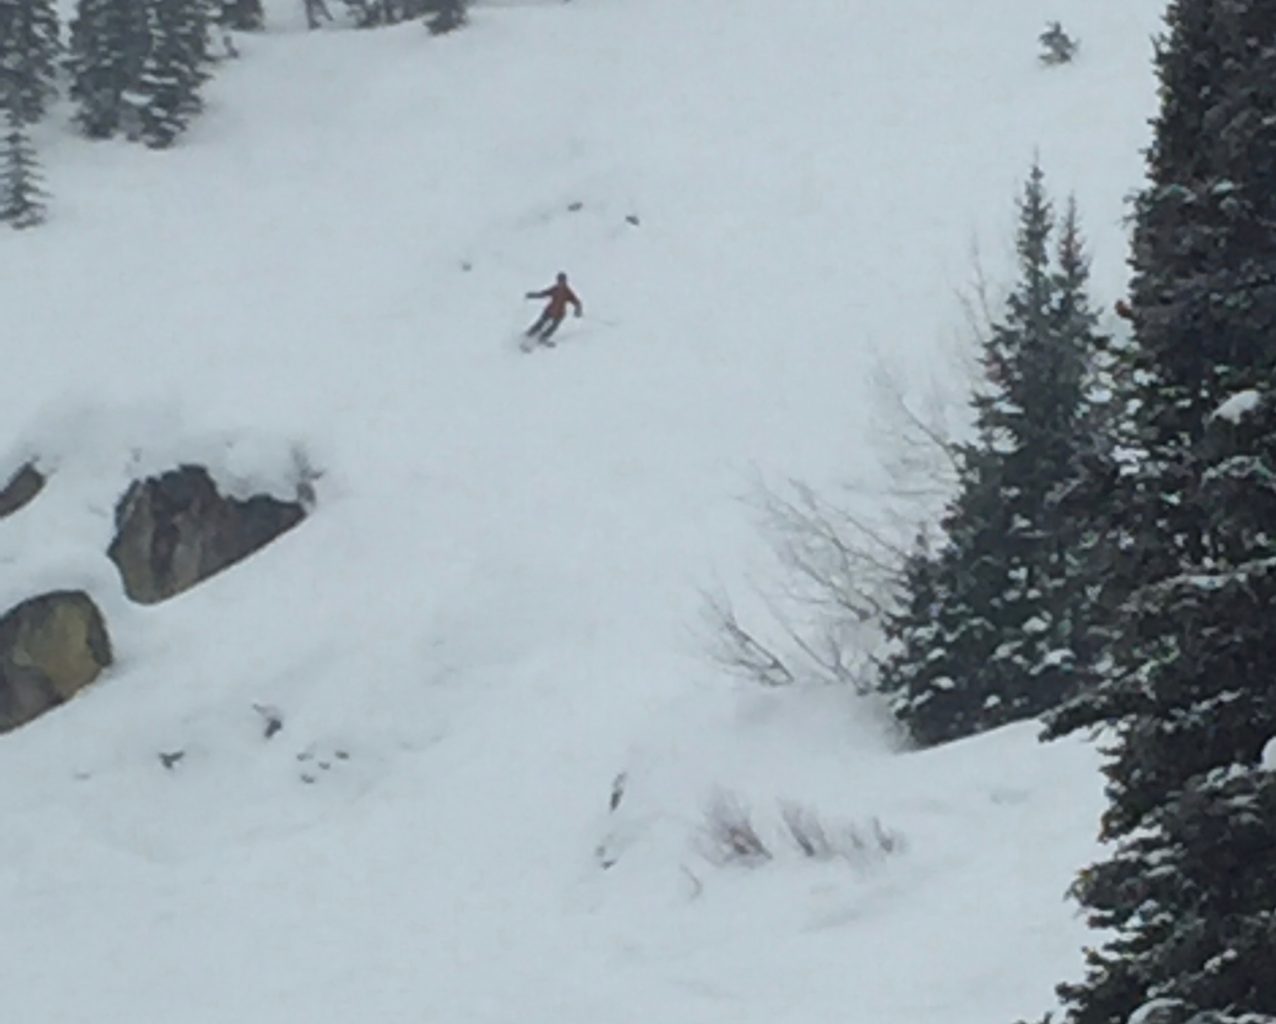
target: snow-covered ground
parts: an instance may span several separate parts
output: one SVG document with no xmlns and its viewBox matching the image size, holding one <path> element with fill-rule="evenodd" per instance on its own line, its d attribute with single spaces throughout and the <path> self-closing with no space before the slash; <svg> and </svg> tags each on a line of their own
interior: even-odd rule
<svg viewBox="0 0 1276 1024">
<path fill-rule="evenodd" d="M 1054 982 L 1077 973 L 1084 930 L 1062 892 L 1090 856 L 1101 799 L 1094 751 L 1079 742 L 1040 747 L 1030 723 L 932 753 L 897 753 L 869 706 L 828 690 L 762 692 L 720 675 L 697 634 L 702 588 L 779 583 L 745 496 L 756 481 L 798 477 L 823 490 L 850 478 L 875 479 L 885 450 L 876 383 L 884 373 L 920 392 L 947 372 L 976 253 L 990 282 L 1012 272 L 1013 198 L 1036 151 L 1057 196 L 1076 191 L 1092 244 L 1097 298 L 1108 303 L 1124 285 L 1123 198 L 1138 182 L 1154 88 L 1148 59 L 1158 0 L 987 0 L 980 4 L 751 0 L 595 0 L 479 6 L 467 31 L 433 40 L 417 24 L 379 32 L 302 31 L 300 3 L 276 1 L 267 33 L 246 38 L 209 88 L 209 110 L 173 152 L 77 139 L 59 118 L 38 137 L 54 202 L 47 227 L 0 235 L 0 295 L 8 385 L 0 409 L 1 477 L 35 454 L 52 479 L 38 501 L 0 525 L 3 606 L 50 586 L 86 585 L 107 611 L 119 664 L 81 699 L 0 741 L 0 967 L 5 1019 L 40 1023 L 476 1022 L 989 1024 L 1044 1010 Z M 288 490 L 298 456 L 322 472 L 315 515 L 257 556 L 165 605 L 129 606 L 105 556 L 114 501 L 137 473 L 202 460 L 237 490 Z M 903 839 L 890 854 L 813 863 L 778 839 L 781 800 Z M 700 835 L 707 805 L 727 793 L 749 806 L 775 857 L 754 868 L 710 863 Z M 586 305 L 553 351 L 519 354 L 515 336 L 537 311 L 521 296 L 566 269 Z M 1035 35 L 1055 16 L 1083 42 L 1074 66 L 1039 68 Z M 267 743 L 254 703 L 280 708 L 285 729 Z M 622 771 L 626 793 L 613 814 L 607 798 Z M 158 753 L 187 752 L 170 772 Z"/>
</svg>

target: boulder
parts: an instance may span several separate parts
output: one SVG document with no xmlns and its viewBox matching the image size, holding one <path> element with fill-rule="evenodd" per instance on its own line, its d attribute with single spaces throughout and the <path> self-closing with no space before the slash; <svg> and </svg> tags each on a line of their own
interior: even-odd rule
<svg viewBox="0 0 1276 1024">
<path fill-rule="evenodd" d="M 77 692 L 95 680 L 103 668 L 112 663 L 111 647 L 104 620 L 94 602 L 83 591 L 55 591 L 32 597 L 11 609 L 0 619 L 0 732 L 14 729 L 73 697 Z"/>
<path fill-rule="evenodd" d="M 188 465 L 135 483 L 125 492 L 116 509 L 116 535 L 107 552 L 119 570 L 128 596 L 139 603 L 153 604 L 174 596 L 251 554 L 300 522 L 306 514 L 301 503 L 282 501 L 266 495 L 257 495 L 244 500 L 220 495 L 206 468 Z"/>
<path fill-rule="evenodd" d="M 0 518 L 4 518 L 19 510 L 35 498 L 47 480 L 32 462 L 27 462 L 13 475 L 5 486 L 0 489 Z"/>
</svg>

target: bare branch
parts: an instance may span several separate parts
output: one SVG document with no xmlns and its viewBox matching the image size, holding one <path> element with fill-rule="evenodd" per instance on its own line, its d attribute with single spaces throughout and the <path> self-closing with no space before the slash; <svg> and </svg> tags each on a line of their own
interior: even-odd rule
<svg viewBox="0 0 1276 1024">
<path fill-rule="evenodd" d="M 730 864 L 742 864 L 746 866 L 757 866 L 774 858 L 772 853 L 760 836 L 753 822 L 751 812 L 736 795 L 722 791 L 714 795 L 705 810 L 705 820 L 701 834 L 701 850 L 706 859 L 719 866 Z"/>
<path fill-rule="evenodd" d="M 970 258 L 972 269 L 972 281 L 966 291 L 958 293 L 957 299 L 962 308 L 971 337 L 980 343 L 989 336 L 992 324 L 996 323 L 995 305 L 990 296 L 991 289 L 984 271 L 978 243 L 975 239 L 971 244 Z"/>
<path fill-rule="evenodd" d="M 809 808 L 795 801 L 783 801 L 780 805 L 780 815 L 788 834 L 803 855 L 811 859 L 826 860 L 832 857 L 832 844 L 824 827 L 817 814 Z"/>
<path fill-rule="evenodd" d="M 783 801 L 780 805 L 780 815 L 785 833 L 804 857 L 819 861 L 841 859 L 858 866 L 883 859 L 904 849 L 904 842 L 900 835 L 884 827 L 878 819 L 872 818 L 870 828 L 865 828 L 853 822 L 828 825 L 814 808 L 794 801 Z"/>
<path fill-rule="evenodd" d="M 708 615 L 715 634 L 714 660 L 727 670 L 771 687 L 808 679 L 848 685 L 860 695 L 872 690 L 885 638 L 882 627 L 896 609 L 905 584 L 904 567 L 915 551 L 917 538 L 938 518 L 960 474 L 960 449 L 947 425 L 948 414 L 953 408 L 951 379 L 933 379 L 930 393 L 917 402 L 884 364 L 878 362 L 876 395 L 888 405 L 876 420 L 887 424 L 891 431 L 884 482 L 845 489 L 845 505 L 828 500 L 803 481 L 791 478 L 778 489 L 760 480 L 752 500 L 761 513 L 775 555 L 787 572 L 777 598 L 760 594 L 772 621 L 770 632 L 780 640 L 778 648 L 741 624 L 727 598 L 707 599 Z M 986 332 L 991 319 L 987 285 L 976 259 L 976 279 L 971 293 L 962 299 L 975 334 Z M 866 516 L 862 497 L 877 511 Z M 964 407 L 968 389 L 960 387 Z"/>
<path fill-rule="evenodd" d="M 741 625 L 728 598 L 704 593 L 705 613 L 711 632 L 710 655 L 719 666 L 734 674 L 769 687 L 787 686 L 797 681 L 794 673 L 777 654 Z"/>
</svg>

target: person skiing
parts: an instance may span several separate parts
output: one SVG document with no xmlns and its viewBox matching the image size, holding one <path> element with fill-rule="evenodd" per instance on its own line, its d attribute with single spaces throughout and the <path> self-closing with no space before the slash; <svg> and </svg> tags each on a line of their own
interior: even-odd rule
<svg viewBox="0 0 1276 1024">
<path fill-rule="evenodd" d="M 582 316 L 583 310 L 581 302 L 568 284 L 567 274 L 559 272 L 553 285 L 543 290 L 525 293 L 527 299 L 547 298 L 549 300 L 539 317 L 525 332 L 526 338 L 533 338 L 539 342 L 553 344 L 550 340 L 561 324 L 565 316 L 568 305 L 574 306 L 576 318 Z"/>
</svg>

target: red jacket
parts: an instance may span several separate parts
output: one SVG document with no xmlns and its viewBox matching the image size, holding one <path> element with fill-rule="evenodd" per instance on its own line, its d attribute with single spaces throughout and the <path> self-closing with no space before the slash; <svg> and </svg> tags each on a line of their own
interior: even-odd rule
<svg viewBox="0 0 1276 1024">
<path fill-rule="evenodd" d="M 580 300 L 566 283 L 560 284 L 556 283 L 543 291 L 529 293 L 529 298 L 546 298 L 550 300 L 546 308 L 547 315 L 555 319 L 560 319 L 564 317 L 569 304 L 575 308 L 578 316 L 581 312 L 582 308 Z"/>
</svg>

